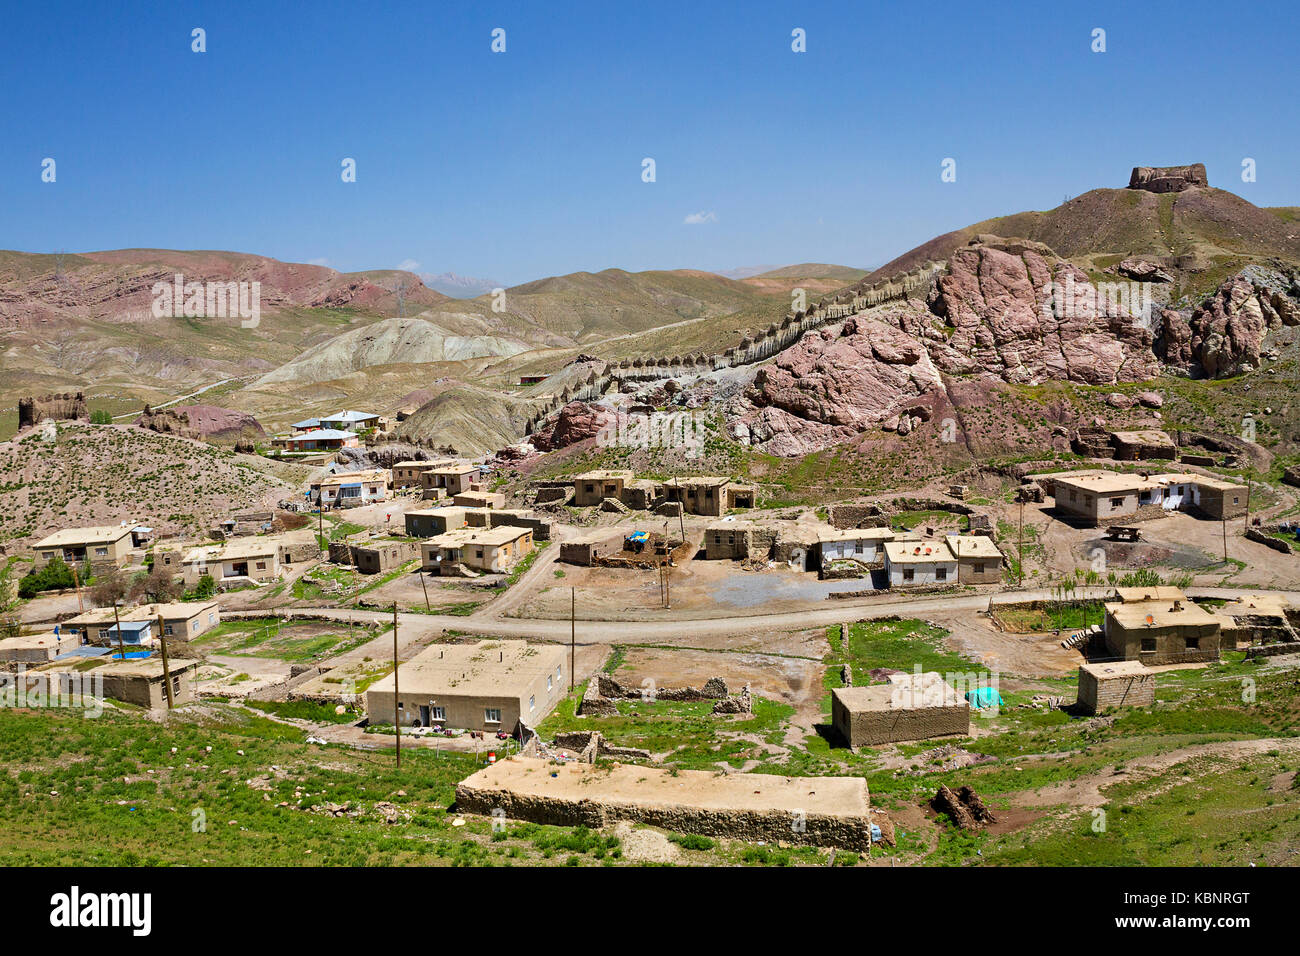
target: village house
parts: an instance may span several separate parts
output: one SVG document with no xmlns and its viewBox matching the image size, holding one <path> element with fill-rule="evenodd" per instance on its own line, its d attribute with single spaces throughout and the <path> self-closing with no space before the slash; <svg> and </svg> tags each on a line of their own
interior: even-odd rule
<svg viewBox="0 0 1300 956">
<path fill-rule="evenodd" d="M 39 664 L 48 662 L 70 649 L 78 645 L 78 639 L 62 632 L 57 635 L 50 633 L 21 635 L 0 639 L 0 664 Z"/>
<path fill-rule="evenodd" d="M 432 461 L 408 460 L 395 463 L 392 467 L 392 487 L 396 488 L 411 487 L 419 487 L 421 483 L 421 476 L 427 471 L 440 467 L 446 467 L 454 462 L 448 459 Z"/>
<path fill-rule="evenodd" d="M 472 489 L 460 492 L 454 495 L 452 499 L 454 505 L 470 508 L 481 509 L 496 509 L 503 508 L 505 504 L 505 495 L 501 493 Z"/>
<path fill-rule="evenodd" d="M 1142 521 L 1162 517 L 1169 511 L 1179 510 L 1216 520 L 1244 515 L 1247 490 L 1245 486 L 1195 473 L 1131 474 L 1098 470 L 1067 473 L 1050 476 L 1055 505 L 1058 511 L 1083 524 L 1096 526 L 1114 522 Z"/>
<path fill-rule="evenodd" d="M 725 522 L 709 525 L 705 531 L 703 542 L 706 559 L 712 560 L 725 559 L 742 560 L 749 557 L 752 545 L 752 530 L 749 526 L 732 522 Z"/>
<path fill-rule="evenodd" d="M 577 475 L 574 480 L 574 505 L 582 507 L 599 505 L 604 499 L 609 498 L 622 501 L 625 485 L 633 480 L 633 472 L 626 470 L 598 470 Z"/>
<path fill-rule="evenodd" d="M 157 603 L 118 609 L 117 618 L 123 623 L 123 644 L 148 644 L 155 635 L 156 622 L 161 613 L 163 620 L 163 633 L 168 637 L 189 640 L 197 637 L 220 624 L 220 606 L 215 602 L 200 602 L 187 602 Z M 115 645 L 117 640 L 113 607 L 100 607 L 82 613 L 60 624 L 63 633 L 81 643 L 99 645 Z"/>
<path fill-rule="evenodd" d="M 970 706 L 938 672 L 927 672 L 919 674 L 898 673 L 890 676 L 887 684 L 832 689 L 832 725 L 850 748 L 926 739 L 939 736 L 969 734 Z"/>
<path fill-rule="evenodd" d="M 1001 582 L 1003 555 L 991 538 L 981 535 L 961 535 L 953 534 L 947 536 L 947 543 L 958 564 L 958 582 L 964 584 L 995 584 Z"/>
<path fill-rule="evenodd" d="M 281 573 L 279 544 L 272 538 L 258 536 L 234 539 L 221 545 L 210 545 L 194 548 L 186 554 L 182 562 L 182 573 L 185 583 L 192 586 L 206 574 L 210 574 L 219 587 L 250 583 L 260 583 L 278 579 Z"/>
<path fill-rule="evenodd" d="M 1155 676 L 1141 662 L 1133 660 L 1091 663 L 1081 665 L 1078 672 L 1077 705 L 1080 713 L 1094 715 L 1110 708 L 1152 706 L 1155 702 Z"/>
<path fill-rule="evenodd" d="M 387 469 L 369 469 L 355 472 L 340 472 L 325 476 L 311 483 L 310 488 L 312 501 L 330 508 L 349 508 L 387 499 L 390 475 Z"/>
<path fill-rule="evenodd" d="M 322 451 L 334 451 L 343 448 L 360 446 L 360 437 L 353 432 L 333 429 L 319 428 L 298 434 L 287 436 L 276 436 L 272 441 L 272 446 L 291 452 Z"/>
<path fill-rule="evenodd" d="M 954 583 L 958 581 L 958 562 L 946 542 L 929 540 L 896 540 L 885 542 L 885 572 L 890 587 L 910 587 Z"/>
<path fill-rule="evenodd" d="M 676 477 L 663 482 L 664 497 L 667 501 L 680 503 L 686 513 L 707 516 L 720 517 L 733 508 L 753 508 L 755 501 L 755 486 L 735 483 L 729 477 Z"/>
<path fill-rule="evenodd" d="M 445 575 L 461 573 L 463 569 L 486 573 L 506 573 L 520 560 L 533 550 L 533 532 L 527 528 L 507 526 L 486 529 L 466 528 L 450 531 L 421 543 L 421 570 Z"/>
<path fill-rule="evenodd" d="M 364 538 L 351 541 L 334 541 L 329 544 L 329 560 L 333 563 L 353 566 L 357 572 L 365 574 L 377 574 L 400 567 L 418 556 L 418 547 L 414 542 Z"/>
<path fill-rule="evenodd" d="M 64 529 L 39 540 L 34 547 L 37 567 L 42 566 L 57 557 L 70 564 L 113 565 L 121 567 L 128 563 L 133 546 L 133 526 L 129 524 L 122 525 Z"/>
<path fill-rule="evenodd" d="M 425 498 L 434 498 L 451 497 L 469 489 L 480 478 L 480 466 L 465 462 L 455 462 L 426 470 L 421 474 L 420 479 Z"/>
<path fill-rule="evenodd" d="M 623 548 L 624 534 L 607 528 L 586 531 L 564 540 L 560 543 L 559 560 L 563 562 L 583 566 L 591 566 L 601 559 L 620 552 Z"/>
<path fill-rule="evenodd" d="M 884 558 L 884 544 L 897 538 L 899 533 L 891 529 L 883 527 L 828 530 L 819 536 L 818 543 L 823 570 L 835 561 L 855 561 L 863 565 L 874 567 L 880 565 Z"/>
<path fill-rule="evenodd" d="M 321 429 L 331 429 L 344 431 L 361 432 L 373 429 L 384 430 L 385 420 L 380 416 L 375 414 L 350 410 L 346 410 L 333 415 L 320 417 L 319 422 Z"/>
<path fill-rule="evenodd" d="M 436 508 L 416 509 L 406 512 L 404 517 L 406 534 L 411 537 L 428 538 L 461 528 L 466 527 L 466 514 L 468 509 L 461 507 L 448 506 Z"/>
<path fill-rule="evenodd" d="M 435 644 L 400 665 L 396 681 L 392 673 L 369 687 L 366 693 L 366 709 L 371 723 L 517 733 L 520 723 L 534 728 L 568 691 L 566 649 L 553 644 L 530 644 L 521 640 L 484 641 L 473 644 Z M 396 698 L 395 683 L 400 686 L 400 698 Z"/>
<path fill-rule="evenodd" d="M 1178 589 L 1168 588 L 1139 596 L 1130 589 L 1128 594 L 1121 592 L 1119 601 L 1106 603 L 1103 628 L 1107 652 L 1112 658 L 1139 661 L 1145 665 L 1218 660 L 1220 652 L 1220 619 L 1191 601 Z"/>
<path fill-rule="evenodd" d="M 102 657 L 82 658 L 74 669 L 69 662 L 58 660 L 26 672 L 23 676 L 29 689 L 40 686 L 47 695 L 62 690 L 66 693 L 69 687 L 81 687 L 87 694 L 95 681 L 102 681 L 102 695 L 153 710 L 163 709 L 168 705 L 164 666 L 160 657 L 122 660 L 113 659 L 107 651 Z M 202 662 L 192 659 L 174 658 L 169 660 L 166 672 L 170 674 L 173 703 L 177 706 L 194 700 L 192 677 Z"/>
<path fill-rule="evenodd" d="M 322 427 L 320 419 L 316 418 L 309 418 L 293 424 L 290 427 L 294 433 L 301 433 L 319 429 Z"/>
</svg>

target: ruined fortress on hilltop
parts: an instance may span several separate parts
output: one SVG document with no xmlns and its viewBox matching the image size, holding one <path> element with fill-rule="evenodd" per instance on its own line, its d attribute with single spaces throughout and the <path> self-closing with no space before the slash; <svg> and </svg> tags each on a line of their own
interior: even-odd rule
<svg viewBox="0 0 1300 956">
<path fill-rule="evenodd" d="M 1204 164 L 1198 163 L 1192 165 L 1168 167 L 1135 167 L 1132 171 L 1128 188 L 1139 189 L 1155 193 L 1179 192 L 1191 186 L 1208 187 L 1207 173 Z"/>
</svg>

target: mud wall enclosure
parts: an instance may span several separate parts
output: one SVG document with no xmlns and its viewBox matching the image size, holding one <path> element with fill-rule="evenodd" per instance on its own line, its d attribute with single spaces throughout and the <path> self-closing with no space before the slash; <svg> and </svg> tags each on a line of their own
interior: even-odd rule
<svg viewBox="0 0 1300 956">
<path fill-rule="evenodd" d="M 763 774 L 717 774 L 705 771 L 669 771 L 637 765 L 564 764 L 518 757 L 494 764 L 461 782 L 456 788 L 456 806 L 460 811 L 488 815 L 505 813 L 506 818 L 544 824 L 600 828 L 618 821 L 642 823 L 678 832 L 749 841 L 781 841 L 865 851 L 870 847 L 869 797 L 865 779 L 853 777 L 789 778 Z"/>
</svg>

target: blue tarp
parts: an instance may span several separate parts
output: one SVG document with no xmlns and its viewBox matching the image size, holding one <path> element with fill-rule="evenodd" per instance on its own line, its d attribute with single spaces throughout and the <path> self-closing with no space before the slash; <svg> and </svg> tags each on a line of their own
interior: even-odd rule
<svg viewBox="0 0 1300 956">
<path fill-rule="evenodd" d="M 1004 705 L 1004 701 L 997 690 L 991 687 L 980 687 L 965 693 L 965 698 L 971 706 L 977 709 Z"/>
</svg>

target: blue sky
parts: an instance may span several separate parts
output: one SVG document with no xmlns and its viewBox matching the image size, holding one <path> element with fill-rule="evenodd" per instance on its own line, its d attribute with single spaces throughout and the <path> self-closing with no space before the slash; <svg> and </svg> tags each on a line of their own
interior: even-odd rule
<svg viewBox="0 0 1300 956">
<path fill-rule="evenodd" d="M 809 261 L 875 266 L 941 232 L 998 214 L 1049 207 L 1096 186 L 1125 186 L 1131 166 L 1205 161 L 1212 182 L 1262 205 L 1300 205 L 1300 153 L 1295 46 L 1300 16 L 1294 3 L 997 4 L 749 3 L 424 3 L 10 3 L 0 35 L 0 249 L 83 251 L 136 246 L 239 250 L 354 270 L 417 263 L 419 272 L 452 271 L 511 283 L 579 270 L 731 267 Z M 193 27 L 207 30 L 207 53 L 190 52 Z M 357 182 L 340 181 L 343 158 L 357 160 Z M 941 161 L 957 160 L 957 181 L 940 182 Z M 792 29 L 806 30 L 807 53 L 791 52 Z M 1257 182 L 1239 178 L 1244 156 L 1257 161 Z M 495 27 L 506 29 L 506 53 L 489 49 Z M 57 162 L 57 182 L 40 181 L 45 157 Z M 644 157 L 656 160 L 656 183 L 640 179 Z M 1106 53 L 1089 49 L 1097 26 L 1106 30 Z"/>
</svg>

